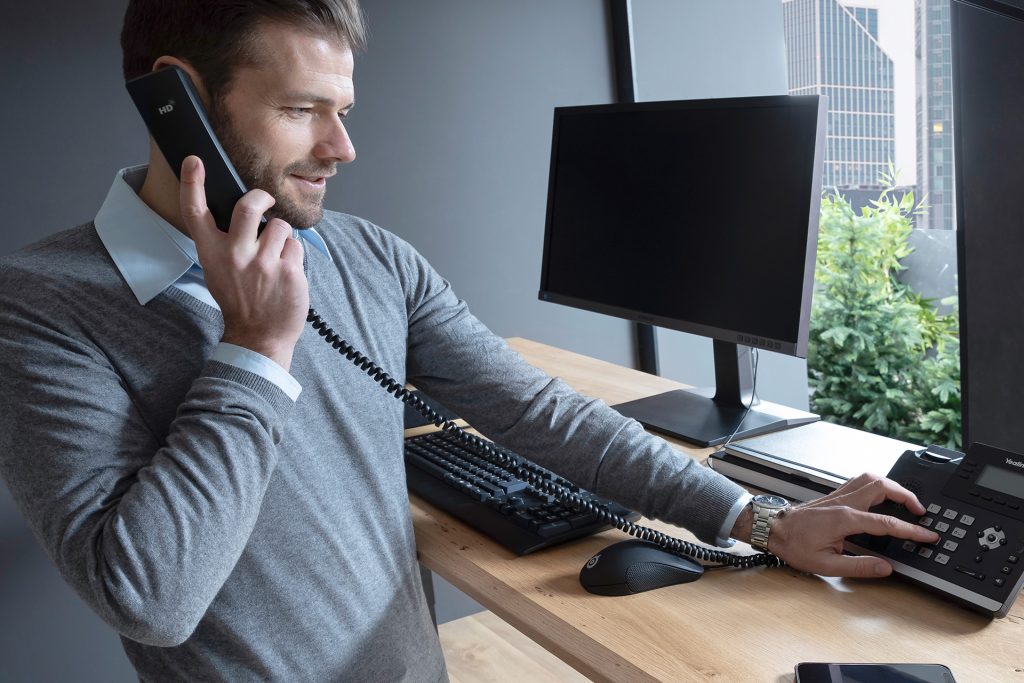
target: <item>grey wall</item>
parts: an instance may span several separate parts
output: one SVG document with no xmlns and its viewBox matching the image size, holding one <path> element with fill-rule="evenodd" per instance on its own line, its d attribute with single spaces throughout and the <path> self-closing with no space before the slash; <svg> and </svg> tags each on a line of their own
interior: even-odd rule
<svg viewBox="0 0 1024 683">
<path fill-rule="evenodd" d="M 537 301 L 553 106 L 609 102 L 613 94 L 605 0 L 433 0 L 429 2 L 364 0 L 371 26 L 371 49 L 355 65 L 357 106 L 349 126 L 360 157 L 333 181 L 327 205 L 367 217 L 413 242 L 450 281 L 497 334 L 529 337 L 622 364 L 633 362 L 629 327 L 626 322 Z M 0 97 L 1 186 L 5 188 L 2 254 L 46 235 L 93 218 L 118 167 L 144 161 L 146 136 L 121 85 L 118 37 L 123 2 L 54 1 L 6 6 L 0 30 Z M 786 91 L 779 0 L 638 0 L 634 3 L 640 98 L 653 99 L 777 93 Z M 4 487 L 0 486 L 0 681 L 128 681 L 133 677 L 115 636 L 64 585 L 19 518 Z M 684 334 L 660 333 L 664 373 L 697 385 L 710 384 L 711 344 Z M 775 401 L 774 386 L 804 382 L 802 370 L 762 363 L 761 394 Z M 442 620 L 475 608 L 441 585 L 438 612 Z"/>
<path fill-rule="evenodd" d="M 341 173 L 333 205 L 376 221 L 412 242 L 468 301 L 475 313 L 498 334 L 523 336 L 630 363 L 628 327 L 624 322 L 537 301 L 546 201 L 552 115 L 554 106 L 611 101 L 611 66 L 604 0 L 483 0 L 440 0 L 398 3 L 366 2 L 372 25 L 371 49 L 355 66 L 357 104 L 350 128 L 359 157 L 353 166 Z"/>
</svg>

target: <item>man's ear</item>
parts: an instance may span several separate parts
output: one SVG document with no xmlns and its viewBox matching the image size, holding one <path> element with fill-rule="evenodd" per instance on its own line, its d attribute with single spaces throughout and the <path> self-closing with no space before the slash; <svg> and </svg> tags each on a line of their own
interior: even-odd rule
<svg viewBox="0 0 1024 683">
<path fill-rule="evenodd" d="M 164 55 L 155 60 L 152 69 L 154 71 L 167 66 L 177 66 L 187 73 L 201 98 L 203 104 L 208 110 L 210 106 L 210 96 L 201 77 L 191 64 L 174 56 Z"/>
</svg>

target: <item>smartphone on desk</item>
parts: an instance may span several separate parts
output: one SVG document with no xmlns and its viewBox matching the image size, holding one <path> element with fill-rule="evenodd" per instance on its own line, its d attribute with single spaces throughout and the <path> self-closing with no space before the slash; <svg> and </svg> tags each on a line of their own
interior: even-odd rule
<svg viewBox="0 0 1024 683">
<path fill-rule="evenodd" d="M 955 683 L 955 679 L 949 668 L 940 664 L 857 664 L 819 663 L 799 663 L 795 670 L 795 683 Z"/>
</svg>

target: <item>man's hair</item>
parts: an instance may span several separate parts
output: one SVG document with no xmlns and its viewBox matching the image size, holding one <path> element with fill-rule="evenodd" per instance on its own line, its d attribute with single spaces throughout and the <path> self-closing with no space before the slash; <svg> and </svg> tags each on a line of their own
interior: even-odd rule
<svg viewBox="0 0 1024 683">
<path fill-rule="evenodd" d="M 224 94 L 237 68 L 258 63 L 260 56 L 255 37 L 260 23 L 278 23 L 305 29 L 315 36 L 335 39 L 355 52 L 365 50 L 366 32 L 363 16 L 358 0 L 130 0 L 125 16 L 121 37 L 124 76 L 126 80 L 149 73 L 156 59 L 163 55 L 171 55 L 190 63 L 201 76 L 210 95 L 215 99 Z"/>
</svg>

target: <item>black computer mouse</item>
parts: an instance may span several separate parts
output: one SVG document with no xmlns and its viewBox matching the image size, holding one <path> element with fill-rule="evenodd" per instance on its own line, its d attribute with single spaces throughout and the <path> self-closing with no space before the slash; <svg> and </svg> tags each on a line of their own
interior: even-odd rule
<svg viewBox="0 0 1024 683">
<path fill-rule="evenodd" d="M 703 575 L 705 569 L 698 562 L 672 553 L 650 542 L 641 540 L 626 540 L 609 546 L 591 558 L 581 570 L 579 578 L 582 585 L 589 592 L 602 595 L 630 595 L 661 587 L 695 581 Z"/>
</svg>

